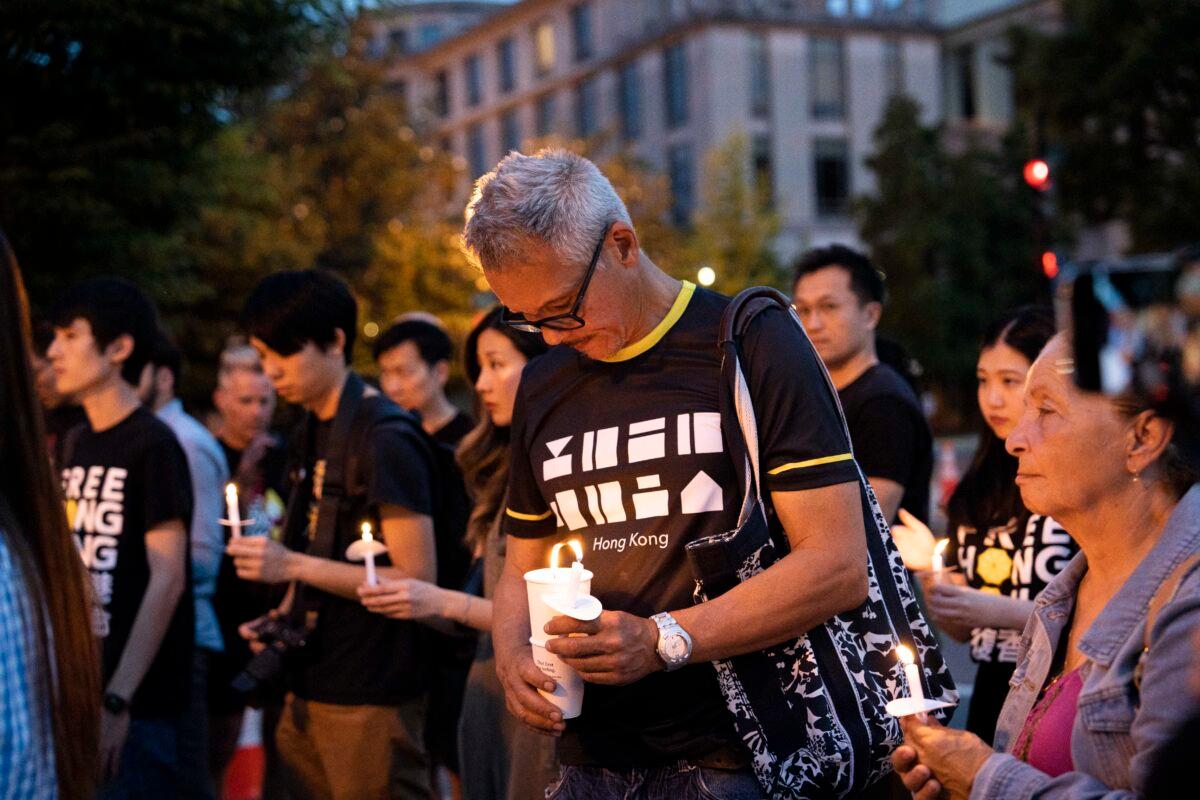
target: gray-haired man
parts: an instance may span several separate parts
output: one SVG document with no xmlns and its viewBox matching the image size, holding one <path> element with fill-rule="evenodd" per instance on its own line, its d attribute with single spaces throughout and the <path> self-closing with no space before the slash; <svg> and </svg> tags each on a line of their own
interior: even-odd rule
<svg viewBox="0 0 1200 800">
<path fill-rule="evenodd" d="M 831 396 L 822 390 L 821 364 L 783 312 L 763 312 L 743 338 L 769 491 L 793 550 L 781 562 L 711 602 L 693 607 L 684 544 L 735 527 L 742 493 L 720 430 L 718 324 L 729 299 L 669 277 L 642 252 L 628 213 L 607 179 L 589 161 L 560 150 L 511 155 L 480 180 L 467 212 L 464 244 L 507 309 L 510 323 L 537 328 L 555 349 L 529 366 L 522 381 L 513 420 L 511 473 L 504 529 L 508 536 L 507 564 L 495 596 L 494 633 L 497 667 L 511 711 L 536 730 L 562 737 L 558 753 L 564 766 L 556 797 L 736 798 L 762 798 L 719 691 L 711 660 L 751 652 L 802 634 L 832 616 L 860 605 L 867 595 L 867 549 L 856 469 Z M 544 538 L 559 534 L 582 538 L 593 589 L 607 610 L 592 624 L 559 617 L 534 635 L 584 633 L 586 637 L 551 639 L 547 647 L 577 669 L 588 683 L 582 715 L 568 724 L 535 690 L 548 682 L 532 661 L 524 572 L 544 565 Z"/>
</svg>

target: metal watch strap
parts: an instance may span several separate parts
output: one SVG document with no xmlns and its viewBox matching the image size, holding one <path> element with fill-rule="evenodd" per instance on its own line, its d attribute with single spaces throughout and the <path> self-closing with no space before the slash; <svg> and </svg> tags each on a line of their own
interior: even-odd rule
<svg viewBox="0 0 1200 800">
<path fill-rule="evenodd" d="M 692 641 L 690 635 L 683 629 L 669 612 L 661 612 L 650 617 L 658 627 L 659 635 L 656 650 L 659 657 L 664 663 L 667 671 L 673 671 L 686 665 L 690 659 L 692 650 Z M 668 636 L 679 636 L 686 645 L 686 652 L 680 657 L 673 657 L 664 652 L 663 641 Z"/>
</svg>

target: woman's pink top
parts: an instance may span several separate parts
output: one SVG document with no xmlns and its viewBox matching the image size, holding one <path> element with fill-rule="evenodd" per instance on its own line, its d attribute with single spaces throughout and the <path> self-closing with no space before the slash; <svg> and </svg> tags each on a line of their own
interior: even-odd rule
<svg viewBox="0 0 1200 800">
<path fill-rule="evenodd" d="M 1032 766 L 1053 778 L 1074 770 L 1071 752 L 1071 739 L 1082 681 L 1079 671 L 1075 669 L 1063 676 L 1049 687 L 1031 711 L 1018 737 L 1014 753 Z"/>
</svg>

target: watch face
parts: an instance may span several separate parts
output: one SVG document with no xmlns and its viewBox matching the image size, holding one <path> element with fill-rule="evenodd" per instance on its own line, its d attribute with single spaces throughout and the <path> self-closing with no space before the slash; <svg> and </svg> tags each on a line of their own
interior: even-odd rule
<svg viewBox="0 0 1200 800">
<path fill-rule="evenodd" d="M 677 661 L 686 657 L 688 648 L 686 642 L 683 637 L 678 634 L 670 634 L 664 637 L 663 644 L 663 649 L 665 657 L 671 661 Z"/>
</svg>

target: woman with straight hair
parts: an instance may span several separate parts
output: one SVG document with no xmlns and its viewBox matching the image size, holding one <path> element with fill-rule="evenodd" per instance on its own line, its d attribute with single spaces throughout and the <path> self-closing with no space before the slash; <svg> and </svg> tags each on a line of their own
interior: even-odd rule
<svg viewBox="0 0 1200 800">
<path fill-rule="evenodd" d="M 970 644 L 970 656 L 978 665 L 965 727 L 990 743 L 1016 663 L 1018 644 L 1037 595 L 1078 550 L 1071 537 L 1052 519 L 1025 509 L 1016 481 L 1017 459 L 1005 450 L 1005 439 L 1014 430 L 1024 408 L 1024 387 L 1029 368 L 1056 330 L 1051 309 L 1028 305 L 1003 315 L 984 331 L 977 363 L 977 398 L 980 417 L 978 444 L 970 465 L 947 503 L 948 531 L 952 541 L 945 558 L 946 566 L 959 571 L 943 574 L 946 579 L 937 582 L 929 572 L 920 573 L 930 617 L 947 635 Z M 906 527 L 918 527 L 920 522 L 906 518 Z"/>
<path fill-rule="evenodd" d="M 490 634 L 492 619 L 492 595 L 505 563 L 505 541 L 499 531 L 509 470 L 509 435 L 521 373 L 527 363 L 548 350 L 540 334 L 524 333 L 504 324 L 498 305 L 481 319 L 468 336 L 465 348 L 466 371 L 476 390 L 479 408 L 477 425 L 462 441 L 456 454 L 474 504 L 467 530 L 467 543 L 482 574 L 482 595 L 445 589 L 417 579 L 381 580 L 378 587 L 359 587 L 366 608 L 399 619 L 419 619 L 433 626 L 466 625 L 482 632 L 468 679 L 459 724 L 460 775 L 465 800 L 524 800 L 541 796 L 556 774 L 553 739 L 532 732 L 506 711 L 504 693 L 497 678 Z"/>
<path fill-rule="evenodd" d="M 5 237 L 0 232 L 0 417 L 4 422 L 0 427 L 0 797 L 86 799 L 94 794 L 97 779 L 100 684 L 98 654 L 90 625 L 89 595 L 78 550 L 68 530 L 64 502 L 45 448 L 45 430 L 30 364 L 30 325 L 28 305 L 16 259 Z"/>
</svg>

